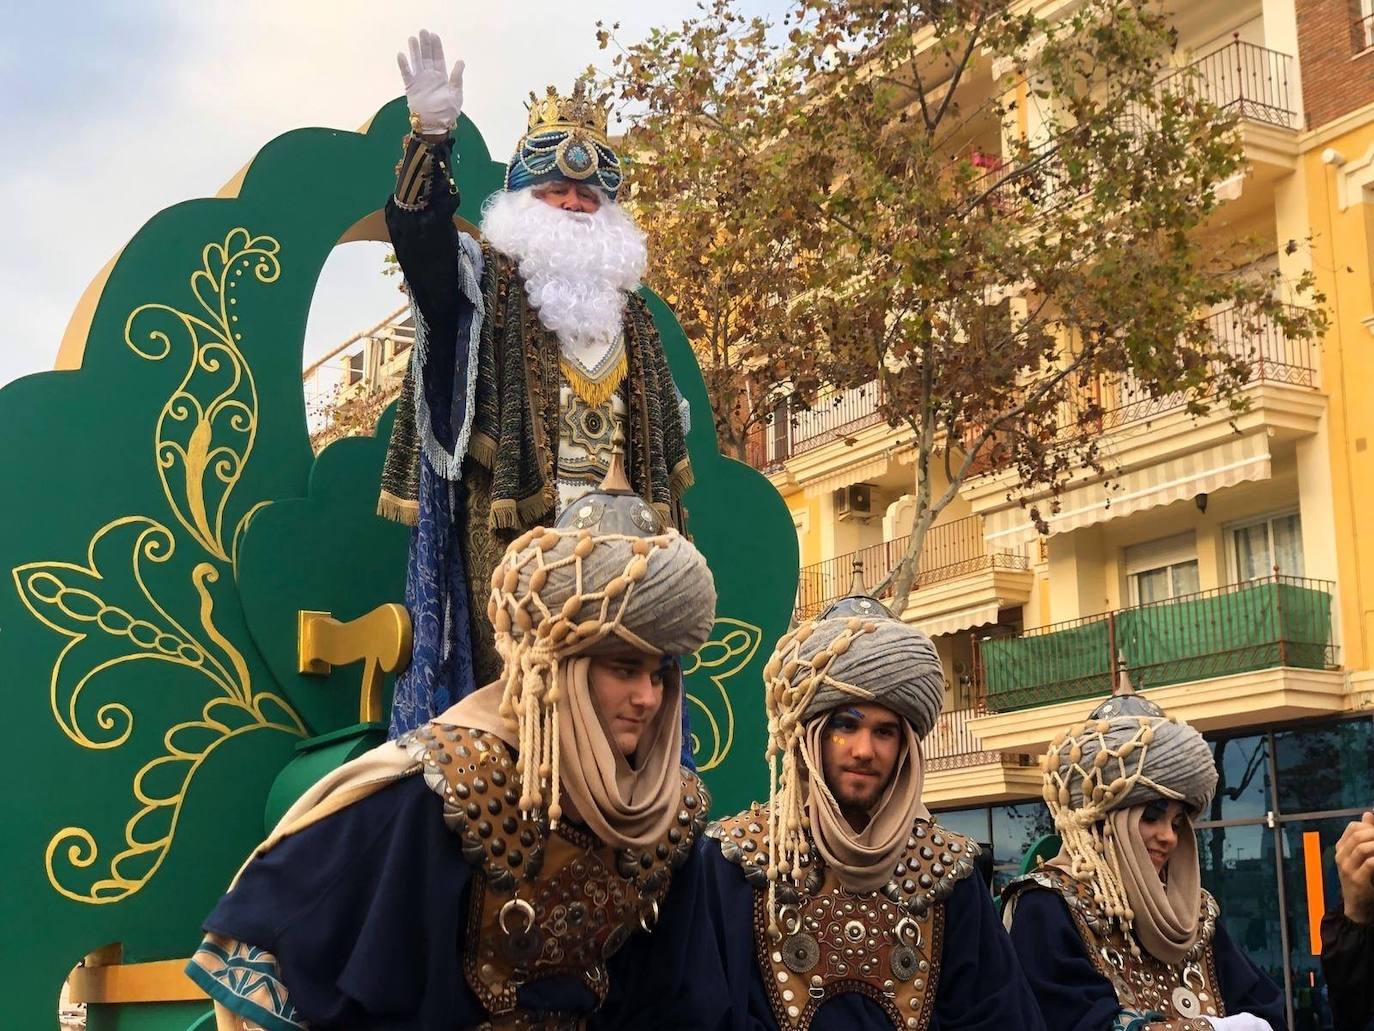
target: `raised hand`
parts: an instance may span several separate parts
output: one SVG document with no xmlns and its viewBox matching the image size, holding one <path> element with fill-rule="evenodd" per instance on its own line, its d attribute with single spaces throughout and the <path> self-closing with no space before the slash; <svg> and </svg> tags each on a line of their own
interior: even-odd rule
<svg viewBox="0 0 1374 1031">
<path fill-rule="evenodd" d="M 1335 857 L 1340 883 L 1344 912 L 1348 919 L 1361 924 L 1374 923 L 1374 813 L 1366 812 L 1359 820 L 1348 825 L 1336 847 Z"/>
<path fill-rule="evenodd" d="M 405 88 L 413 123 L 420 133 L 427 135 L 443 134 L 451 131 L 458 121 L 463 101 L 462 80 L 464 61 L 456 61 L 450 73 L 445 59 L 442 42 L 437 35 L 421 29 L 418 36 L 409 37 L 409 61 L 404 53 L 397 53 L 397 62 Z"/>
</svg>

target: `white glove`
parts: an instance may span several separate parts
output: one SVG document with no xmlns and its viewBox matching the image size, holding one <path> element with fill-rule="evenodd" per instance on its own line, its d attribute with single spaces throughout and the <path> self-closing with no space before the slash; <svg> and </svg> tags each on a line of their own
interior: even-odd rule
<svg viewBox="0 0 1374 1031">
<path fill-rule="evenodd" d="M 1210 1017 L 1204 1018 L 1218 1031 L 1273 1031 L 1272 1026 L 1265 1020 L 1248 1013 L 1242 1013 L 1237 1015 L 1220 1018 L 1216 1017 Z"/>
<path fill-rule="evenodd" d="M 409 107 L 420 132 L 427 135 L 448 133 L 457 123 L 463 103 L 462 77 L 465 63 L 460 60 L 454 63 L 451 75 L 447 67 L 441 40 L 438 36 L 422 29 L 417 37 L 409 37 L 409 62 L 403 53 L 397 53 L 397 61 L 406 92 Z"/>
</svg>

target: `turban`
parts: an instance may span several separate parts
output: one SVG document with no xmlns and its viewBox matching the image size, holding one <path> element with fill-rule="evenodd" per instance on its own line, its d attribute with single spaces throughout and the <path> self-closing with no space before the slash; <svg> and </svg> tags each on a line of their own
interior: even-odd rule
<svg viewBox="0 0 1374 1031">
<path fill-rule="evenodd" d="M 855 590 L 814 619 L 783 636 L 764 670 L 769 735 L 768 758 L 770 771 L 768 908 L 771 926 L 777 927 L 779 882 L 786 879 L 794 891 L 813 842 L 846 889 L 858 892 L 873 890 L 888 879 L 910 835 L 913 819 L 929 816 L 920 800 L 924 769 L 919 743 L 931 730 L 942 706 L 945 676 L 931 638 L 893 616 L 856 583 Z M 823 774 L 819 724 L 826 712 L 840 705 L 878 703 L 903 717 L 908 725 L 892 777 L 863 831 L 855 832 L 845 820 Z"/>
<path fill-rule="evenodd" d="M 1155 703 L 1133 693 L 1127 681 L 1117 694 L 1097 707 L 1086 721 L 1057 736 L 1042 761 L 1045 799 L 1062 840 L 1061 853 L 1051 863 L 1086 884 L 1108 919 L 1124 929 L 1130 948 L 1138 953 L 1141 944 L 1156 958 L 1171 965 L 1182 961 L 1198 943 L 1202 897 L 1199 862 L 1191 820 L 1209 805 L 1218 779 L 1210 748 L 1194 727 L 1168 716 Z M 1139 827 L 1146 804 L 1161 800 L 1181 802 L 1189 819 L 1169 860 L 1167 883 L 1163 882 L 1148 858 Z"/>
<path fill-rule="evenodd" d="M 493 572 L 488 614 L 494 626 L 496 646 L 505 664 L 499 714 L 514 730 L 525 797 L 520 804 L 526 809 L 547 809 L 555 822 L 558 818 L 558 776 L 554 775 L 551 787 L 544 780 L 558 767 L 557 752 L 565 680 L 564 669 L 570 659 L 632 648 L 649 654 L 676 656 L 692 653 L 708 640 L 715 618 L 716 595 L 712 575 L 699 551 L 675 529 L 667 528 L 649 505 L 628 490 L 601 489 L 572 505 L 552 528 L 535 528 L 513 542 Z"/>
<path fill-rule="evenodd" d="M 544 98 L 530 93 L 528 128 L 507 165 L 504 187 L 509 192 L 559 180 L 586 183 L 603 191 L 612 201 L 616 200 L 623 181 L 622 162 L 607 137 L 607 114 L 603 104 L 587 96 L 587 82 L 579 79 L 570 96 L 563 97 L 550 85 Z"/>
</svg>

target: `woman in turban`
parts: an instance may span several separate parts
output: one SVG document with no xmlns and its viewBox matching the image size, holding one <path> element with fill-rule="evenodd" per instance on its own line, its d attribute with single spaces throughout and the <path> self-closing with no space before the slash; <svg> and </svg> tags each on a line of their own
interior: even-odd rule
<svg viewBox="0 0 1374 1031">
<path fill-rule="evenodd" d="M 1224 929 L 1215 899 L 1201 887 L 1197 841 L 1191 821 L 1209 805 L 1218 779 L 1209 747 L 1193 727 L 1164 715 L 1158 706 L 1126 688 L 1055 740 L 1043 761 L 1046 800 L 1062 840 L 1061 852 L 1038 870 L 1010 884 L 1004 893 L 1004 918 L 1048 1026 L 1063 1031 L 1286 1031 L 1284 999 L 1277 987 L 1239 949 Z"/>
</svg>

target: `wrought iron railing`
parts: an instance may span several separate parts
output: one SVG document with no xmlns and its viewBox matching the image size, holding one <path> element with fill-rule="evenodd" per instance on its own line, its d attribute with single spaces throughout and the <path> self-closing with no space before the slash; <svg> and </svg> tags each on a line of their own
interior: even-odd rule
<svg viewBox="0 0 1374 1031">
<path fill-rule="evenodd" d="M 1358 53 L 1374 47 L 1374 13 L 1356 17 L 1352 23 L 1352 37 L 1353 49 Z"/>
<path fill-rule="evenodd" d="M 1193 84 L 1190 88 L 1199 92 L 1210 102 L 1222 110 L 1234 110 L 1240 118 L 1287 128 L 1300 128 L 1294 89 L 1290 86 L 1292 57 L 1284 53 L 1242 41 L 1236 36 L 1233 41 L 1193 62 L 1186 71 L 1192 75 Z M 1179 72 L 1163 81 L 1162 87 L 1177 83 Z"/>
<path fill-rule="evenodd" d="M 1055 624 L 1016 637 L 980 641 L 975 676 L 990 711 L 1001 712 L 1110 694 L 1124 666 L 1134 686 L 1142 689 L 1276 667 L 1335 668 L 1339 652 L 1333 638 L 1332 611 L 1333 582 L 1276 575 L 1185 596 Z"/>
<path fill-rule="evenodd" d="M 1317 384 L 1316 346 L 1313 340 L 1289 338 L 1280 324 L 1272 320 L 1241 320 L 1232 306 L 1210 315 L 1208 321 L 1220 351 L 1249 363 L 1247 383 L 1270 382 L 1316 388 Z M 1059 407 L 1057 433 L 1065 442 L 1089 434 L 1101 434 L 1187 407 L 1189 400 L 1188 392 L 1153 393 L 1146 384 L 1131 375 L 1096 378 Z M 994 439 L 980 454 L 971 472 L 976 475 L 1003 468 L 1011 458 L 1008 450 Z M 964 432 L 964 447 L 969 448 L 982 430 L 972 426 Z"/>
<path fill-rule="evenodd" d="M 1000 753 L 986 751 L 970 729 L 970 720 L 987 712 L 981 705 L 943 711 L 940 715 L 930 733 L 921 744 L 927 772 L 961 768 L 986 762 L 1000 761 Z"/>
<path fill-rule="evenodd" d="M 863 429 L 883 422 L 879 410 L 882 394 L 880 383 L 875 379 L 857 387 L 845 389 L 827 389 L 821 392 L 812 407 L 792 413 L 784 404 L 763 424 L 753 427 L 748 437 L 746 451 L 749 464 L 764 471 L 777 468 L 788 458 L 845 438 Z"/>
<path fill-rule="evenodd" d="M 1025 555 L 1007 550 L 988 551 L 983 534 L 983 522 L 981 516 L 969 516 L 930 527 L 922 543 L 920 572 L 913 586 L 917 589 L 983 569 L 998 568 L 1028 568 Z M 907 536 L 879 543 L 804 567 L 800 570 L 796 614 L 802 619 L 815 615 L 832 601 L 846 594 L 852 583 L 855 566 L 862 570 L 866 586 L 871 589 L 893 570 L 906 552 L 911 538 Z"/>
</svg>

